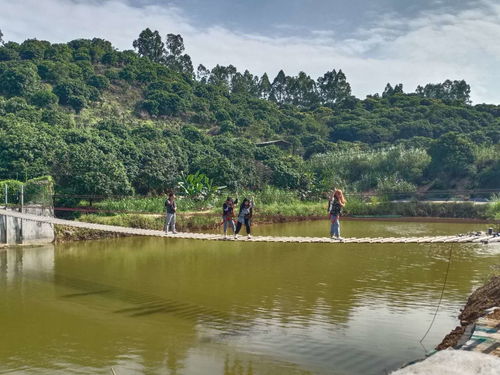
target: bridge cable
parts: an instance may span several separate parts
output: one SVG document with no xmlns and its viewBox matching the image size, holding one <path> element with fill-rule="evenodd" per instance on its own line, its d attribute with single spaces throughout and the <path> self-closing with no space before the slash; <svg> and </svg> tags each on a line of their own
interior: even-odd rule
<svg viewBox="0 0 500 375">
<path fill-rule="evenodd" d="M 447 269 L 446 271 L 442 289 L 438 304 L 432 320 L 427 330 L 419 342 L 420 344 L 425 339 L 427 335 L 430 331 L 434 323 L 441 304 L 445 289 L 449 272 L 451 263 L 452 252 L 453 246 L 451 243 L 450 246 L 448 261 Z"/>
</svg>

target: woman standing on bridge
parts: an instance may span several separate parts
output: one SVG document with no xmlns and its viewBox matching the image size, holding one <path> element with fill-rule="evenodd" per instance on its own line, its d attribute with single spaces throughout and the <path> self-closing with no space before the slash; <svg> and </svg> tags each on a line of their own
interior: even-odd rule
<svg viewBox="0 0 500 375">
<path fill-rule="evenodd" d="M 170 229 L 173 234 L 177 234 L 175 226 L 176 222 L 176 210 L 177 208 L 175 200 L 175 194 L 173 193 L 169 193 L 168 198 L 165 203 L 166 213 L 166 218 L 165 223 L 164 230 L 168 235 L 168 233 Z"/>
<path fill-rule="evenodd" d="M 234 232 L 234 236 L 236 239 L 240 231 L 243 224 L 245 225 L 247 234 L 249 240 L 251 237 L 251 221 L 253 214 L 253 210 L 254 206 L 253 201 L 249 200 L 250 199 L 245 198 L 241 204 L 238 217 L 238 221 L 236 227 L 236 231 Z"/>
<path fill-rule="evenodd" d="M 329 204 L 328 208 L 329 216 L 331 223 L 330 233 L 331 237 L 341 241 L 344 240 L 340 236 L 340 224 L 339 220 L 342 212 L 342 210 L 346 203 L 346 200 L 343 193 L 340 189 L 335 189 L 333 193 L 329 198 Z"/>
</svg>

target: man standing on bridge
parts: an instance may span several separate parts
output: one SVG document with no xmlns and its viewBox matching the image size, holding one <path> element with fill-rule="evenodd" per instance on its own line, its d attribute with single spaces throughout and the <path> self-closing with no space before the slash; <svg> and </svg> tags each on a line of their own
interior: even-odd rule
<svg viewBox="0 0 500 375">
<path fill-rule="evenodd" d="M 173 193 L 169 193 L 168 198 L 165 203 L 166 213 L 166 218 L 165 222 L 164 231 L 168 234 L 170 229 L 173 235 L 177 233 L 175 228 L 176 218 L 176 209 L 177 209 L 175 201 L 175 194 Z"/>
</svg>

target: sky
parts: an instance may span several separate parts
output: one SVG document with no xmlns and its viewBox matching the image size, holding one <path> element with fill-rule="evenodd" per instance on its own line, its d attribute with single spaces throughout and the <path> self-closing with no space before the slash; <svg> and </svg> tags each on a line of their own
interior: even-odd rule
<svg viewBox="0 0 500 375">
<path fill-rule="evenodd" d="M 133 41 L 145 27 L 159 31 L 162 36 L 171 33 L 183 35 L 187 53 L 192 57 L 195 66 L 201 63 L 208 67 L 232 64 L 240 70 L 248 69 L 259 76 L 267 72 L 272 79 L 281 68 L 290 76 L 303 71 L 315 78 L 332 69 L 344 71 L 355 95 L 360 98 L 383 91 L 385 85 L 403 83 L 405 92 L 413 92 L 418 85 L 464 79 L 472 86 L 471 98 L 474 103 L 500 104 L 500 0 L 208 0 L 0 0 L 0 29 L 4 35 L 4 39 L 19 42 L 29 38 L 59 42 L 67 42 L 74 39 L 99 37 L 109 40 L 120 50 L 131 49 Z"/>
</svg>

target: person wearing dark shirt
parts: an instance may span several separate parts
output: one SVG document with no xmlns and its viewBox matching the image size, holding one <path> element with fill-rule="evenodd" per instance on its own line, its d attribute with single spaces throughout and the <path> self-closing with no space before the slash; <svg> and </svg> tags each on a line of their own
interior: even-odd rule
<svg viewBox="0 0 500 375">
<path fill-rule="evenodd" d="M 251 237 L 251 221 L 253 214 L 254 202 L 246 198 L 245 198 L 242 203 L 240 207 L 236 229 L 234 236 L 236 239 L 240 231 L 243 224 L 245 225 L 248 238 L 249 240 Z"/>
<path fill-rule="evenodd" d="M 234 212 L 234 205 L 238 203 L 238 199 L 237 198 L 234 202 L 231 197 L 228 197 L 226 201 L 224 202 L 222 212 L 223 228 L 224 234 L 224 238 L 227 238 L 227 230 L 228 226 L 231 226 L 233 233 L 234 234 L 236 230 L 234 220 L 233 222 Z"/>
<path fill-rule="evenodd" d="M 339 220 L 342 213 L 342 210 L 346 203 L 346 200 L 343 193 L 340 189 L 336 189 L 333 193 L 329 198 L 329 205 L 328 210 L 331 223 L 330 230 L 330 234 L 332 239 L 336 239 L 342 241 L 344 240 L 340 236 L 340 222 Z"/>
<path fill-rule="evenodd" d="M 176 212 L 177 208 L 176 204 L 175 199 L 176 198 L 174 193 L 170 193 L 165 203 L 166 214 L 166 218 L 165 222 L 164 231 L 168 234 L 170 229 L 172 234 L 177 234 L 175 226 L 176 222 Z"/>
</svg>

